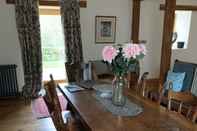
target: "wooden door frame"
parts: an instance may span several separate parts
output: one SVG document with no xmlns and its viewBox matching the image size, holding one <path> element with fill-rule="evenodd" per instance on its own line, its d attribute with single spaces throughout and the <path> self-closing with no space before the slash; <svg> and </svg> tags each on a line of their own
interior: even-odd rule
<svg viewBox="0 0 197 131">
<path fill-rule="evenodd" d="M 160 76 L 159 78 L 161 83 L 163 83 L 166 76 L 166 74 L 170 68 L 171 60 L 171 52 L 172 54 L 171 47 L 171 43 L 173 32 L 174 23 L 176 6 L 176 0 L 165 0 L 165 13 L 163 30 L 163 34 L 162 47 L 161 55 L 160 72 Z M 139 38 L 140 22 L 140 12 L 141 0 L 133 0 L 132 15 L 132 32 L 131 39 L 134 43 L 138 43 L 140 42 Z"/>
<path fill-rule="evenodd" d="M 171 59 L 172 49 L 171 51 L 172 44 L 172 40 L 174 24 L 175 17 L 176 5 L 176 0 L 166 0 L 165 3 L 165 9 L 164 22 L 163 31 L 162 48 L 161 55 L 160 72 L 160 83 L 163 84 L 165 80 L 168 71 L 169 71 L 171 63 Z"/>
<path fill-rule="evenodd" d="M 133 0 L 132 7 L 132 24 L 131 37 L 131 41 L 134 43 L 139 43 L 139 38 L 140 24 L 140 12 L 141 4 L 141 0 Z"/>
</svg>

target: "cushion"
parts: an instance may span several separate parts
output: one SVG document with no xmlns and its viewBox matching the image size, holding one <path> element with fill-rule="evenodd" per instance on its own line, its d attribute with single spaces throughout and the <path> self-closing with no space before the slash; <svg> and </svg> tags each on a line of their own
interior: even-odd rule
<svg viewBox="0 0 197 131">
<path fill-rule="evenodd" d="M 83 74 L 83 80 L 86 81 L 92 80 L 92 65 L 89 61 L 89 63 L 86 63 L 82 64 Z"/>
<path fill-rule="evenodd" d="M 191 91 L 192 94 L 197 97 L 197 70 L 196 68 L 195 74 L 193 80 Z"/>
<path fill-rule="evenodd" d="M 172 90 L 176 92 L 178 92 L 182 91 L 184 78 L 185 78 L 185 73 L 176 73 L 169 71 L 167 77 L 167 82 L 171 81 L 173 84 L 173 89 Z M 170 87 L 165 87 L 168 88 Z"/>
<path fill-rule="evenodd" d="M 180 61 L 176 60 L 174 65 L 173 72 L 179 73 L 183 72 L 181 73 L 185 72 L 185 79 L 184 79 L 182 91 L 189 91 L 191 88 L 194 74 L 195 70 L 195 69 L 197 66 L 197 65 L 190 63 Z"/>
</svg>

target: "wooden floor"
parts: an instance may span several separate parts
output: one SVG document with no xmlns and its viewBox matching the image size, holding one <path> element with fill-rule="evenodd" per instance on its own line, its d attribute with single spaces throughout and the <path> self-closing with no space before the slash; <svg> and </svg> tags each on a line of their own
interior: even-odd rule
<svg viewBox="0 0 197 131">
<path fill-rule="evenodd" d="M 51 119 L 49 118 L 42 119 L 38 120 L 34 117 L 32 112 L 31 105 L 25 105 L 23 101 L 19 100 L 0 100 L 0 131 L 56 131 L 53 124 Z"/>
</svg>

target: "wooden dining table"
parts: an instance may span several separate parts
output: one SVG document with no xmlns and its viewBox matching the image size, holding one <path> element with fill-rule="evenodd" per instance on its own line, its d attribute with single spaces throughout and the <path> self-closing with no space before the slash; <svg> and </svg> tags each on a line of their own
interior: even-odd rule
<svg viewBox="0 0 197 131">
<path fill-rule="evenodd" d="M 69 92 L 64 85 L 60 85 L 59 88 L 68 102 L 68 107 L 74 115 L 80 122 L 83 128 L 81 131 L 137 131 L 197 131 L 197 125 L 188 120 L 183 116 L 177 114 L 177 113 L 169 111 L 164 107 L 160 106 L 160 105 L 145 98 L 141 95 L 136 90 L 130 89 L 126 89 L 125 94 L 130 101 L 142 107 L 143 107 L 143 112 L 135 117 L 123 117 L 114 115 L 105 108 L 93 95 L 97 92 L 93 90 L 86 90 L 78 92 L 72 93 Z"/>
</svg>

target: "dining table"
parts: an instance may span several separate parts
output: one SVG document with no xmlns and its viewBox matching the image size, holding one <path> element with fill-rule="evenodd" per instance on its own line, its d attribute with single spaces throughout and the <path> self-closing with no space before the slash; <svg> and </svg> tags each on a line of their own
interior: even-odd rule
<svg viewBox="0 0 197 131">
<path fill-rule="evenodd" d="M 169 111 L 164 107 L 159 104 L 148 99 L 143 97 L 140 92 L 133 89 L 125 88 L 124 93 L 128 100 L 138 105 L 143 108 L 143 112 L 135 116 L 123 116 L 115 115 L 106 109 L 101 102 L 94 97 L 97 92 L 93 89 L 87 89 L 73 93 L 69 92 L 64 84 L 59 86 L 59 89 L 68 102 L 68 108 L 74 115 L 82 126 L 81 131 L 197 131 L 197 125 L 193 123 L 187 119 L 183 116 L 173 111 Z"/>
</svg>

